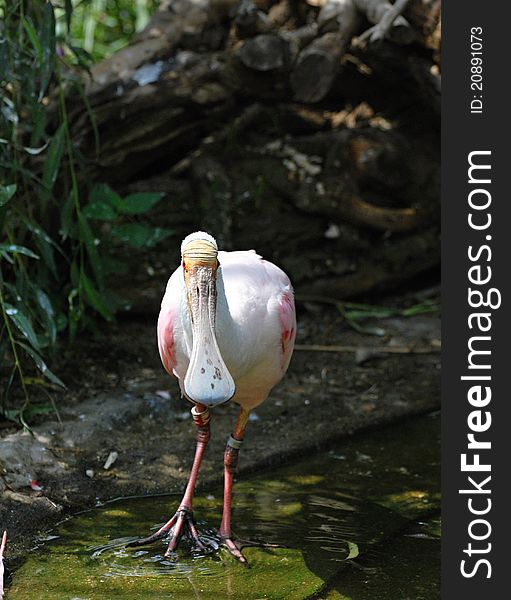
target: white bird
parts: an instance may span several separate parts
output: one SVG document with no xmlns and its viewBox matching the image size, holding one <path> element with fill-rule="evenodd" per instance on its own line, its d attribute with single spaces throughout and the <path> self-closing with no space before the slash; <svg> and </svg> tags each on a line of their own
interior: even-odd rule
<svg viewBox="0 0 511 600">
<path fill-rule="evenodd" d="M 289 278 L 281 269 L 252 251 L 219 252 L 215 239 L 205 232 L 196 232 L 186 237 L 181 246 L 182 262 L 170 278 L 163 298 L 157 327 L 159 351 L 165 369 L 177 378 L 183 396 L 193 403 L 192 415 L 197 428 L 197 445 L 191 473 L 183 498 L 175 515 L 153 535 L 132 543 L 136 545 L 147 544 L 171 534 L 166 556 L 174 550 L 185 532 L 200 549 L 203 545 L 194 524 L 192 504 L 195 486 L 202 457 L 210 436 L 210 408 L 231 401 L 240 405 L 240 412 L 232 434 L 228 439 L 224 457 L 224 507 L 219 533 L 221 541 L 238 560 L 246 562 L 232 535 L 231 526 L 231 501 L 233 476 L 250 411 L 266 400 L 271 390 L 284 376 L 292 355 L 296 333 L 296 321 L 293 292 Z"/>
</svg>

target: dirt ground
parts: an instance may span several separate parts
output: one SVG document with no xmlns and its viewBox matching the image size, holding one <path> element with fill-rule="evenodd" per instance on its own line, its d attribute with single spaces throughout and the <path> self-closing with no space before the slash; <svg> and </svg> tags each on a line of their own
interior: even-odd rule
<svg viewBox="0 0 511 600">
<path fill-rule="evenodd" d="M 106 330 L 95 339 L 83 339 L 62 361 L 69 390 L 56 399 L 60 421 L 52 413 L 34 423 L 32 434 L 4 425 L 0 430 L 0 528 L 9 530 L 9 559 L 21 556 L 36 543 L 37 536 L 70 514 L 117 496 L 177 492 L 184 488 L 194 448 L 194 426 L 187 401 L 180 399 L 177 384 L 164 373 L 157 351 L 155 331 L 156 316 L 142 315 L 121 319 L 115 329 Z M 324 447 L 343 436 L 411 415 L 433 410 L 439 406 L 440 320 L 436 315 L 386 319 L 377 324 L 386 330 L 382 337 L 358 333 L 349 327 L 333 306 L 300 303 L 297 345 L 289 372 L 267 401 L 253 412 L 242 452 L 238 476 L 275 465 Z M 217 483 L 223 475 L 223 448 L 238 411 L 236 405 L 215 409 L 212 420 L 212 438 L 200 475 L 200 487 Z M 345 346 L 334 353 L 307 349 L 312 344 Z M 404 353 L 380 352 L 386 348 L 402 348 Z M 392 302 L 415 302 L 410 296 Z M 109 466 L 105 464 L 109 456 L 117 459 Z M 349 346 L 360 348 L 356 354 Z M 421 349 L 429 353 L 415 353 Z"/>
</svg>

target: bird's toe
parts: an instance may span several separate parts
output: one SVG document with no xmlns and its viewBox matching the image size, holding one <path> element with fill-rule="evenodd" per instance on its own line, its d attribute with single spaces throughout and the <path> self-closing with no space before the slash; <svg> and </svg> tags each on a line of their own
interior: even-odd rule
<svg viewBox="0 0 511 600">
<path fill-rule="evenodd" d="M 247 560 L 241 551 L 241 545 L 237 542 L 230 538 L 226 537 L 221 539 L 221 545 L 225 547 L 233 557 L 241 563 L 248 567 L 249 565 Z"/>
</svg>

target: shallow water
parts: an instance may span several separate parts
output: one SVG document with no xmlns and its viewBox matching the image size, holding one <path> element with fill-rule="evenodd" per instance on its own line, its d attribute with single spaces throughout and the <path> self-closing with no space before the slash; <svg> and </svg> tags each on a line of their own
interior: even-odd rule
<svg viewBox="0 0 511 600">
<path fill-rule="evenodd" d="M 125 548 L 126 541 L 142 535 L 173 514 L 180 498 L 175 496 L 122 499 L 76 516 L 62 524 L 27 559 L 15 573 L 7 598 L 16 600 L 47 598 L 58 600 L 141 599 L 157 598 L 174 599 L 302 599 L 311 597 L 344 600 L 430 600 L 439 597 L 440 505 L 439 416 L 431 415 L 377 431 L 369 432 L 346 441 L 331 450 L 257 476 L 244 476 L 236 483 L 233 516 L 234 531 L 239 538 L 254 539 L 283 546 L 276 548 L 247 547 L 243 551 L 250 564 L 249 570 L 239 564 L 223 549 L 206 553 L 191 553 L 185 542 L 170 559 L 163 558 L 166 545 L 163 541 L 144 548 Z M 217 544 L 214 529 L 219 523 L 221 514 L 221 489 L 202 490 L 195 500 L 195 512 L 200 530 L 213 549 Z"/>
</svg>

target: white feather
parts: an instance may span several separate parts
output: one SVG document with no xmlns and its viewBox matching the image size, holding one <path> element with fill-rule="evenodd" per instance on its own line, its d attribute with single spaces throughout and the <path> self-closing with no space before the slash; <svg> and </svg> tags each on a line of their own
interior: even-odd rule
<svg viewBox="0 0 511 600">
<path fill-rule="evenodd" d="M 184 248 L 191 242 L 197 240 L 202 240 L 206 241 L 210 243 L 214 246 L 216 250 L 218 250 L 218 246 L 216 241 L 214 237 L 207 233 L 202 231 L 198 231 L 188 235 L 183 241 L 181 245 L 181 254 L 183 254 Z"/>
</svg>

